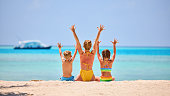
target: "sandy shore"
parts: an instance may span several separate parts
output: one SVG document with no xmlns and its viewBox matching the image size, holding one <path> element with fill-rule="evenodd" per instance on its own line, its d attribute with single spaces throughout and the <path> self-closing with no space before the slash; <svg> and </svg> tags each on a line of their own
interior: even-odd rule
<svg viewBox="0 0 170 96">
<path fill-rule="evenodd" d="M 138 80 L 136 81 L 122 81 L 102 82 L 74 82 L 68 81 L 70 82 L 62 81 L 0 81 L 0 96 L 170 96 L 170 80 Z"/>
</svg>

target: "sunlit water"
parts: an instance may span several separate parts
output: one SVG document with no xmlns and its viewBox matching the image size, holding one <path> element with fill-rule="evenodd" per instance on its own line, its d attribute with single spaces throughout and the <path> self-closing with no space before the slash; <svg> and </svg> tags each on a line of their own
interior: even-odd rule
<svg viewBox="0 0 170 96">
<path fill-rule="evenodd" d="M 0 80 L 15 81 L 25 81 L 34 79 L 43 80 L 59 80 L 59 79 L 62 75 L 62 65 L 58 50 L 58 48 L 54 47 L 50 50 L 46 49 L 41 49 L 27 50 L 29 49 L 21 50 L 14 50 L 12 46 L 0 46 Z M 116 79 L 117 81 L 128 80 L 140 80 L 138 79 L 147 80 L 170 80 L 170 48 L 165 48 L 133 47 L 117 47 L 117 54 L 114 63 L 113 62 L 112 74 Z M 79 54 L 77 53 L 76 57 L 73 63 L 73 71 L 72 75 L 75 76 L 79 75 L 80 67 L 80 63 Z M 93 66 L 93 70 L 96 77 L 101 75 L 99 62 L 97 56 L 98 55 L 96 55 Z M 72 51 L 72 55 L 74 52 L 74 47 L 64 47 L 63 46 L 62 51 L 68 50 Z M 112 47 L 100 47 L 100 52 L 104 49 L 109 49 L 113 54 L 113 50 Z"/>
</svg>

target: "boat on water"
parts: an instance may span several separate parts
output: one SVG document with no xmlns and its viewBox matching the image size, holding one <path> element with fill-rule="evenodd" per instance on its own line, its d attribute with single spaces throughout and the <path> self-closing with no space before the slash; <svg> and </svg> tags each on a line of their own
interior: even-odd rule
<svg viewBox="0 0 170 96">
<path fill-rule="evenodd" d="M 28 40 L 26 41 L 19 41 L 19 45 L 15 46 L 14 49 L 49 49 L 53 46 L 48 46 L 42 43 L 41 41 L 37 40 Z"/>
</svg>

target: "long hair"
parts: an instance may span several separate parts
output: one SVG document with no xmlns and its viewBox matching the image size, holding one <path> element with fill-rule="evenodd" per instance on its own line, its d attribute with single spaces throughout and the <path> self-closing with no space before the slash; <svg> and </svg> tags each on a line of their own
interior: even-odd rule
<svg viewBox="0 0 170 96">
<path fill-rule="evenodd" d="M 104 61 L 104 58 L 109 58 L 110 60 L 110 51 L 107 49 L 106 49 L 102 51 L 102 56 Z"/>
</svg>

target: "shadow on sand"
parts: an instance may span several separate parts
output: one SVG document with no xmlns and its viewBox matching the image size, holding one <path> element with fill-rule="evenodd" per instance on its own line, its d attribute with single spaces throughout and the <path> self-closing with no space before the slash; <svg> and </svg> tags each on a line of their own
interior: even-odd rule
<svg viewBox="0 0 170 96">
<path fill-rule="evenodd" d="M 0 93 L 0 96 L 33 96 L 33 94 L 23 93 L 19 93 L 9 92 L 7 93 Z"/>
<path fill-rule="evenodd" d="M 12 86 L 0 86 L 0 89 L 4 88 L 8 88 L 19 87 L 28 87 L 29 85 L 24 84 L 26 85 L 22 85 Z"/>
<path fill-rule="evenodd" d="M 33 94 L 24 93 L 16 92 L 17 93 L 11 92 L 5 92 L 1 93 L 0 91 L 0 96 L 33 96 Z M 22 85 L 12 86 L 0 86 L 0 89 L 10 88 L 21 87 L 28 87 L 30 85 L 28 85 L 24 84 L 26 85 Z"/>
</svg>

